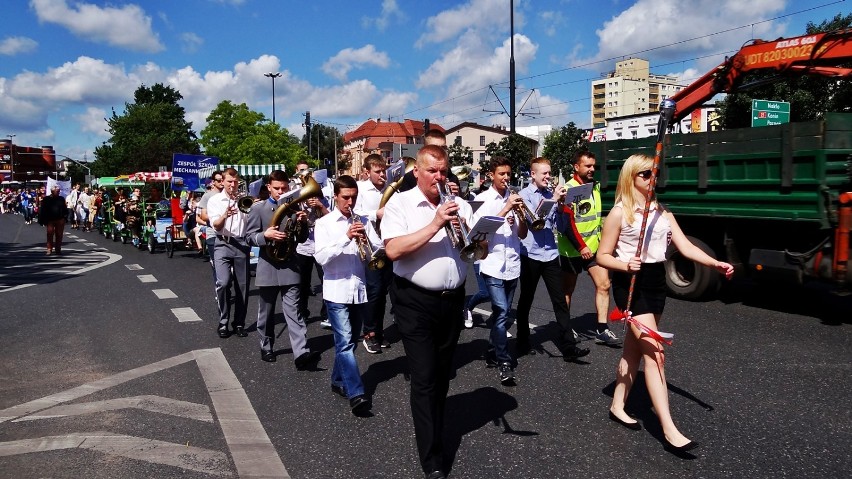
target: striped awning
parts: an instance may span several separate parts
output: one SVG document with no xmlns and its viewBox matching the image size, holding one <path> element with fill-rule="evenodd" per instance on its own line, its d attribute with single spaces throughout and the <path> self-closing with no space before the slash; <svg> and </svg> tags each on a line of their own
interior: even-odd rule
<svg viewBox="0 0 852 479">
<path fill-rule="evenodd" d="M 153 182 L 163 182 L 170 181 L 172 177 L 172 173 L 168 171 L 164 171 L 162 172 L 137 172 L 130 176 L 134 179 L 138 181 Z"/>
<path fill-rule="evenodd" d="M 199 169 L 198 176 L 203 180 L 207 179 L 216 170 L 223 170 L 227 168 L 235 168 L 241 177 L 259 177 L 264 176 L 275 170 L 285 170 L 286 166 L 283 164 L 259 164 L 257 165 L 215 165 L 206 167 Z"/>
</svg>

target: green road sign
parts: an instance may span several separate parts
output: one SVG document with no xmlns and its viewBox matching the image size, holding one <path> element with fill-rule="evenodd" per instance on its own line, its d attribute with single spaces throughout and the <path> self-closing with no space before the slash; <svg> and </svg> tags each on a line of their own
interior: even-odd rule
<svg viewBox="0 0 852 479">
<path fill-rule="evenodd" d="M 777 101 L 763 100 L 752 100 L 752 127 L 776 125 L 787 123 L 790 121 L 790 103 Z"/>
</svg>

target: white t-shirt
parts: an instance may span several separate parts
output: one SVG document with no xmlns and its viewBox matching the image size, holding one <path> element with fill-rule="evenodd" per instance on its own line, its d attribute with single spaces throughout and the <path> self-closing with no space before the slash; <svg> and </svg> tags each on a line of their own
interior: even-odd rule
<svg viewBox="0 0 852 479">
<path fill-rule="evenodd" d="M 643 263 L 658 263 L 666 260 L 666 251 L 671 239 L 671 224 L 664 214 L 662 209 L 657 207 L 657 203 L 652 203 L 647 223 L 642 254 L 640 258 Z M 618 260 L 626 263 L 630 261 L 636 254 L 644 207 L 638 205 L 633 213 L 634 219 L 632 225 L 627 225 L 626 221 L 622 220 L 621 231 L 616 246 L 614 255 Z M 622 202 L 618 202 L 613 208 L 623 208 Z"/>
</svg>

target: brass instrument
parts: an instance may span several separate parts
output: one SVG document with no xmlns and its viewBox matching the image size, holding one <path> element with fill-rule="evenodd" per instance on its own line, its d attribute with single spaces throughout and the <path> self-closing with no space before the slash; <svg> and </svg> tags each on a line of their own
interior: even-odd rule
<svg viewBox="0 0 852 479">
<path fill-rule="evenodd" d="M 384 208 L 387 203 L 393 194 L 397 192 L 403 181 L 406 174 L 413 170 L 416 164 L 416 160 L 411 159 L 406 161 L 404 172 L 400 178 L 393 182 L 387 185 L 381 197 L 378 209 Z M 376 229 L 378 234 L 380 235 L 380 219 L 377 218 L 376 223 Z"/>
<path fill-rule="evenodd" d="M 384 255 L 379 253 L 377 250 L 373 250 L 372 245 L 366 235 L 366 229 L 364 235 L 356 239 L 358 246 L 358 251 L 361 261 L 368 261 L 368 268 L 372 270 L 377 270 L 383 268 L 385 265 L 385 260 Z M 353 213 L 350 206 L 350 223 L 363 226 L 360 216 Z"/>
<path fill-rule="evenodd" d="M 464 198 L 468 197 L 470 183 L 467 181 L 472 171 L 472 167 L 464 165 L 466 166 L 454 166 L 449 170 L 459 179 L 459 189 L 460 195 Z"/>
<path fill-rule="evenodd" d="M 481 240 L 468 241 L 469 232 L 468 228 L 464 221 L 456 214 L 458 227 L 454 226 L 452 221 L 448 221 L 445 225 L 446 233 L 454 247 L 460 250 L 460 258 L 466 262 L 473 262 L 480 259 L 485 256 L 486 250 Z M 446 182 L 437 183 L 440 200 L 439 204 L 442 205 L 445 203 L 454 201 L 454 196 L 450 192 Z"/>
<path fill-rule="evenodd" d="M 523 199 L 521 203 L 513 206 L 514 213 L 521 218 L 527 223 L 528 228 L 534 231 L 539 231 L 545 228 L 546 218 L 537 216 L 529 207 Z M 518 193 L 518 191 L 512 190 L 511 193 Z"/>
<path fill-rule="evenodd" d="M 247 189 L 247 183 L 243 180 L 239 180 L 236 198 L 236 204 L 239 210 L 247 215 L 255 201 L 255 198 L 249 195 Z"/>
<path fill-rule="evenodd" d="M 300 186 L 304 186 L 307 182 L 307 178 L 313 179 L 312 174 L 314 169 L 309 169 L 297 172 L 297 182 Z M 314 207 L 314 215 L 316 219 L 322 218 L 323 214 L 322 209 L 319 207 Z"/>
<path fill-rule="evenodd" d="M 287 233 L 287 238 L 281 241 L 277 241 L 266 244 L 267 255 L 273 260 L 280 261 L 285 261 L 294 253 L 296 244 L 296 238 L 300 235 L 302 226 L 301 222 L 293 220 L 292 215 L 299 211 L 299 204 L 313 197 L 318 197 L 322 195 L 321 186 L 311 177 L 307 177 L 305 184 L 299 191 L 299 196 L 285 204 L 280 205 L 276 210 L 270 223 L 269 227 L 274 227 Z"/>
</svg>

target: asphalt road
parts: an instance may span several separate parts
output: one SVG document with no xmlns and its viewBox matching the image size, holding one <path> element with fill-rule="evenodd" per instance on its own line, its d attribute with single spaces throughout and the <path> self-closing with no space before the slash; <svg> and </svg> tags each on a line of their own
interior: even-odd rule
<svg viewBox="0 0 852 479">
<path fill-rule="evenodd" d="M 43 229 L 11 215 L 1 215 L 0 226 L 0 478 L 288 477 L 299 478 L 420 478 L 408 402 L 405 359 L 392 320 L 386 334 L 394 346 L 378 356 L 356 351 L 365 384 L 374 404 L 372 418 L 351 416 L 346 402 L 329 391 L 330 369 L 334 358 L 331 332 L 321 328 L 315 316 L 309 326 L 309 345 L 323 354 L 316 371 L 295 371 L 285 331 L 278 339 L 278 363 L 261 363 L 254 324 L 257 298 L 249 299 L 249 338 L 218 339 L 212 281 L 208 264 L 186 249 L 169 259 L 162 249 L 153 254 L 89 233 L 67 230 L 63 257 L 45 257 Z M 673 416 L 681 430 L 702 445 L 691 459 L 678 458 L 663 451 L 662 436 L 641 379 L 633 390 L 627 409 L 645 425 L 641 432 L 630 431 L 607 420 L 618 350 L 586 342 L 593 352 L 578 364 L 563 362 L 551 341 L 552 311 L 541 284 L 531 322 L 540 326 L 532 337 L 539 354 L 520 358 L 517 387 L 502 387 L 481 358 L 487 343 L 487 329 L 479 327 L 463 331 L 456 358 L 458 371 L 450 392 L 446 433 L 451 478 L 689 477 L 847 477 L 852 466 L 852 419 L 849 407 L 852 373 L 852 301 L 827 294 L 822 287 L 770 290 L 742 283 L 729 286 L 718 300 L 696 303 L 669 300 L 662 329 L 676 334 L 666 362 Z M 573 306 L 581 332 L 594 323 L 590 280 L 583 276 Z M 311 312 L 319 313 L 320 296 L 310 298 Z"/>
</svg>

